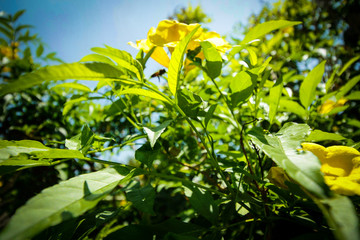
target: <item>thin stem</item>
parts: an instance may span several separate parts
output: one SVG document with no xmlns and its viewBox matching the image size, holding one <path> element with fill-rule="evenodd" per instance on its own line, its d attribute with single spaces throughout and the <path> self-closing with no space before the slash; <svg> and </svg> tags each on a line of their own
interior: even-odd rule
<svg viewBox="0 0 360 240">
<path fill-rule="evenodd" d="M 160 178 L 172 180 L 177 181 L 179 181 L 185 184 L 189 184 L 194 186 L 197 187 L 204 189 L 217 194 L 224 197 L 228 197 L 227 196 L 226 194 L 214 189 L 212 189 L 208 187 L 195 183 L 186 179 L 185 179 L 178 177 L 168 175 L 159 173 L 151 172 L 147 173 L 152 176 L 158 177 Z"/>
<path fill-rule="evenodd" d="M 130 139 L 121 144 L 112 146 L 98 150 L 88 151 L 87 153 L 89 154 L 99 152 L 108 151 L 106 150 L 111 150 L 111 149 L 119 147 L 120 148 L 139 139 L 145 138 L 148 136 L 144 134 L 142 135 L 140 135 L 136 137 Z"/>
<path fill-rule="evenodd" d="M 177 104 L 172 105 L 174 106 L 185 119 L 189 124 L 199 138 L 205 148 L 211 159 L 214 166 L 219 173 L 221 177 L 227 186 L 227 187 L 232 195 L 233 193 L 233 191 L 231 185 L 226 178 L 226 177 L 221 169 L 219 164 L 216 158 L 209 148 L 204 139 L 192 122 L 186 115 L 182 110 Z"/>
<path fill-rule="evenodd" d="M 257 120 L 255 119 L 252 121 L 241 126 L 234 114 L 233 110 L 228 102 L 228 100 L 222 93 L 220 89 L 216 83 L 214 79 L 211 78 L 211 79 L 221 96 L 224 100 L 235 122 L 236 122 L 240 137 L 240 146 L 242 151 L 244 155 L 251 175 L 256 176 L 253 168 L 247 154 L 244 144 L 244 138 L 243 133 L 245 125 L 246 125 L 255 121 Z M 262 198 L 264 202 L 264 208 L 265 216 L 269 216 L 269 210 L 267 204 L 268 200 L 267 199 L 267 193 L 265 189 L 260 187 L 257 181 L 254 179 L 253 181 L 256 187 L 260 193 Z M 239 192 L 237 187 L 235 200 L 237 201 L 238 196 Z"/>
<path fill-rule="evenodd" d="M 157 89 L 150 86 L 146 84 L 141 84 L 146 87 L 150 90 L 157 93 L 158 94 L 165 98 L 168 102 L 172 104 L 175 109 L 182 115 L 189 124 L 199 138 L 205 148 L 211 159 L 215 168 L 216 168 L 225 183 L 231 194 L 233 194 L 233 189 L 232 191 L 231 184 L 227 181 L 226 177 L 222 171 L 216 158 L 212 152 L 210 150 L 201 134 L 198 131 L 192 122 L 177 104 L 167 96 Z"/>
<path fill-rule="evenodd" d="M 113 165 L 125 167 L 129 169 L 130 170 L 134 169 L 136 167 L 134 167 L 127 165 L 117 162 L 112 162 L 108 161 L 95 158 L 91 157 L 87 157 L 80 159 L 83 160 L 99 163 L 109 165 Z"/>
<path fill-rule="evenodd" d="M 243 130 L 243 126 L 241 126 L 236 118 L 232 108 L 230 106 L 228 102 L 228 99 L 225 97 L 216 83 L 214 79 L 211 78 L 212 81 L 215 86 L 223 99 L 233 118 L 237 126 L 240 136 L 240 145 L 246 159 L 249 170 L 252 175 L 254 175 L 254 171 L 246 153 L 243 141 L 243 136 L 242 134 Z"/>
</svg>

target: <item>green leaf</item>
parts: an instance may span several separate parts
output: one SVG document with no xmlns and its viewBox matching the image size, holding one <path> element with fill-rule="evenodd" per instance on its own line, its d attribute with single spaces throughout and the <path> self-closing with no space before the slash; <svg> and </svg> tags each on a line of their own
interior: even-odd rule
<svg viewBox="0 0 360 240">
<path fill-rule="evenodd" d="M 320 130 L 313 130 L 306 139 L 306 141 L 308 141 L 317 142 L 330 140 L 335 141 L 339 141 L 346 140 L 346 138 L 345 138 L 339 134 L 333 133 L 324 132 Z"/>
<path fill-rule="evenodd" d="M 178 88 L 179 77 L 181 68 L 183 64 L 183 60 L 185 52 L 187 48 L 188 44 L 193 36 L 200 27 L 200 25 L 199 25 L 190 33 L 184 38 L 180 41 L 180 42 L 175 48 L 172 54 L 169 65 L 168 76 L 168 82 L 169 88 L 171 93 L 175 96 Z"/>
<path fill-rule="evenodd" d="M 253 47 L 247 46 L 249 47 L 246 47 L 247 52 L 248 50 L 250 62 L 252 66 L 255 66 L 256 65 L 258 61 L 256 53 L 256 49 Z"/>
<path fill-rule="evenodd" d="M 80 215 L 92 208 L 103 198 L 108 194 L 119 184 L 126 181 L 132 177 L 132 172 L 122 167 L 108 168 L 93 173 L 85 174 L 78 176 L 46 189 L 31 199 L 23 206 L 17 210 L 15 214 L 0 235 L 0 239 L 6 240 L 29 239 L 49 227 Z"/>
<path fill-rule="evenodd" d="M 344 96 L 351 90 L 352 90 L 355 85 L 360 81 L 360 75 L 358 75 L 352 78 L 343 86 L 339 89 L 337 94 L 336 95 L 336 99 L 339 99 Z"/>
<path fill-rule="evenodd" d="M 352 64 L 360 59 L 360 55 L 358 56 L 356 56 L 350 59 L 337 74 L 339 76 L 341 76 Z"/>
<path fill-rule="evenodd" d="M 18 18 L 24 14 L 26 10 L 20 10 L 16 12 L 12 17 L 12 21 L 14 22 L 18 20 Z"/>
<path fill-rule="evenodd" d="M 102 55 L 96 54 L 90 54 L 82 58 L 79 62 L 98 62 L 107 63 L 107 64 L 115 66 L 114 62 L 112 61 L 108 58 Z"/>
<path fill-rule="evenodd" d="M 118 99 L 118 100 L 112 103 L 110 107 L 106 112 L 107 117 L 108 116 L 111 116 L 116 115 L 122 113 L 123 110 L 126 109 L 126 105 L 124 103 L 125 100 L 123 99 Z"/>
<path fill-rule="evenodd" d="M 155 99 L 160 100 L 164 102 L 170 103 L 171 104 L 168 100 L 159 94 L 155 92 L 149 90 L 137 88 L 130 88 L 118 92 L 118 95 L 131 94 L 143 96 L 149 97 Z"/>
<path fill-rule="evenodd" d="M 270 124 L 272 124 L 276 115 L 278 108 L 282 91 L 283 87 L 282 77 L 280 77 L 276 82 L 272 88 L 270 89 L 269 102 L 269 118 Z"/>
<path fill-rule="evenodd" d="M 354 91 L 352 92 L 344 98 L 347 98 L 345 99 L 352 100 L 360 100 L 360 91 Z"/>
<path fill-rule="evenodd" d="M 126 192 L 126 197 L 128 201 L 132 202 L 137 209 L 143 212 L 153 215 L 155 214 L 153 209 L 155 197 L 155 191 L 153 187 L 149 184 L 144 187 L 140 188 L 138 183 L 136 186 L 135 186 L 131 189 L 127 191 Z"/>
<path fill-rule="evenodd" d="M 145 68 L 145 66 L 148 60 L 153 53 L 157 47 L 152 47 L 150 51 L 147 53 L 143 59 L 142 64 L 143 68 Z"/>
<path fill-rule="evenodd" d="M 261 66 L 256 67 L 249 70 L 250 73 L 257 75 L 261 74 L 266 68 L 272 59 L 272 57 L 268 57 Z"/>
<path fill-rule="evenodd" d="M 12 39 L 13 38 L 13 34 L 7 29 L 1 26 L 0 27 L 0 32 L 4 34 L 7 38 Z"/>
<path fill-rule="evenodd" d="M 143 49 L 139 49 L 138 53 L 136 55 L 135 59 L 140 62 L 143 68 L 143 70 L 145 65 L 143 63 L 144 56 L 144 52 Z"/>
<path fill-rule="evenodd" d="M 144 130 L 146 133 L 150 142 L 151 147 L 153 148 L 157 140 L 164 131 L 168 125 L 173 121 L 171 120 L 167 120 L 158 126 L 153 128 L 150 128 L 144 127 Z"/>
<path fill-rule="evenodd" d="M 202 41 L 204 42 L 200 42 L 200 44 L 203 50 L 204 55 L 206 60 L 206 64 L 205 66 L 206 72 L 211 79 L 215 79 L 217 77 L 221 74 L 222 63 L 222 59 L 220 54 L 216 49 L 211 43 L 207 41 Z"/>
<path fill-rule="evenodd" d="M 336 72 L 337 68 L 335 68 L 332 73 L 331 75 L 326 82 L 325 87 L 327 93 L 328 93 L 331 87 L 332 87 L 335 80 Z"/>
<path fill-rule="evenodd" d="M 56 85 L 50 89 L 57 89 L 61 88 L 70 89 L 75 89 L 81 91 L 88 92 L 92 92 L 92 90 L 86 86 L 82 84 L 78 83 L 64 83 Z"/>
<path fill-rule="evenodd" d="M 85 214 L 77 218 L 70 219 L 59 224 L 51 227 L 42 232 L 34 237 L 33 240 L 54 239 L 58 240 L 62 240 L 79 239 L 75 236 L 82 236 L 81 238 L 88 236 L 97 229 L 99 229 L 106 224 L 116 217 L 120 212 L 121 208 L 117 208 L 117 210 L 111 208 L 106 210 L 100 208 Z"/>
<path fill-rule="evenodd" d="M 131 54 L 128 53 L 128 52 L 117 49 L 107 46 L 104 48 L 96 47 L 91 49 L 92 51 L 108 57 L 118 64 L 118 66 L 126 69 L 131 72 L 135 74 L 138 79 L 138 80 L 142 81 L 143 79 L 143 70 L 142 66 L 140 62 L 132 58 Z"/>
<path fill-rule="evenodd" d="M 135 151 L 135 159 L 145 164 L 149 167 L 151 166 L 154 160 L 156 160 L 159 154 L 159 144 L 158 144 L 153 147 L 150 146 L 150 144 L 146 143 L 145 144 Z"/>
<path fill-rule="evenodd" d="M 267 155 L 280 167 L 284 169 L 289 176 L 296 181 L 303 187 L 313 194 L 319 197 L 326 198 L 328 195 L 329 190 L 327 186 L 324 182 L 323 176 L 320 170 L 321 164 L 315 155 L 308 151 L 300 151 L 301 147 L 299 143 L 303 142 L 310 131 L 310 127 L 305 124 L 286 123 L 277 134 L 263 135 L 262 129 L 258 130 L 254 129 L 248 133 L 252 141 Z"/>
<path fill-rule="evenodd" d="M 219 212 L 218 206 L 215 202 L 210 192 L 202 190 L 196 187 L 188 185 L 187 184 L 185 190 L 185 194 L 189 199 L 189 201 L 194 210 L 211 222 L 212 224 L 216 224 L 217 220 L 218 220 Z"/>
<path fill-rule="evenodd" d="M 14 156 L 18 156 L 21 153 L 31 154 L 31 152 L 44 151 L 48 151 L 48 148 L 46 147 L 41 143 L 37 141 L 28 140 L 14 141 L 0 140 L 0 160 L 4 160 Z"/>
<path fill-rule="evenodd" d="M 45 146 L 41 143 L 37 141 L 29 140 L 14 141 L 0 140 L 0 165 L 26 166 L 27 167 L 37 165 L 49 165 L 49 163 L 42 162 L 29 160 L 27 156 L 28 155 L 32 156 L 32 158 L 41 159 L 50 159 L 73 158 L 79 158 L 81 159 L 85 157 L 78 151 L 69 150 L 63 149 L 55 149 L 49 148 Z"/>
<path fill-rule="evenodd" d="M 0 17 L 0 24 L 6 28 L 10 30 L 14 29 L 13 28 L 11 24 L 10 25 L 11 20 L 7 18 L 3 17 Z M 7 43 L 6 44 L 7 46 Z"/>
<path fill-rule="evenodd" d="M 70 149 L 73 150 L 78 150 L 85 154 L 91 146 L 91 145 L 94 141 L 94 134 L 91 130 L 88 125 L 84 125 L 82 128 L 82 129 L 81 133 L 75 136 L 70 139 L 66 139 L 65 142 L 65 146 Z"/>
<path fill-rule="evenodd" d="M 284 98 L 281 98 L 279 104 L 279 106 L 278 111 L 285 112 L 290 112 L 295 114 L 303 118 L 307 117 L 306 116 L 306 112 L 304 108 L 298 103 L 294 101 L 289 100 Z"/>
<path fill-rule="evenodd" d="M 360 239 L 359 226 L 359 221 L 354 207 L 351 200 L 345 196 L 336 195 L 332 198 L 322 199 L 314 199 L 315 202 L 319 207 L 322 211 L 329 225 L 333 230 L 336 237 L 341 240 L 347 240 Z"/>
<path fill-rule="evenodd" d="M 256 85 L 257 81 L 257 75 L 251 73 L 247 71 L 241 71 L 232 79 L 230 84 L 230 88 L 232 92 L 231 96 L 231 100 L 234 107 L 245 101 L 251 96 Z"/>
<path fill-rule="evenodd" d="M 0 84 L 0 96 L 9 93 L 18 92 L 47 81 L 56 80 L 76 79 L 81 80 L 95 80 L 120 81 L 124 81 L 125 79 L 120 77 L 123 75 L 123 72 L 116 68 L 108 64 L 100 63 L 73 63 L 69 64 L 64 64 L 53 66 L 45 67 L 31 73 L 22 76 L 17 80 L 11 83 L 7 84 Z"/>
<path fill-rule="evenodd" d="M 216 110 L 217 104 L 214 104 L 213 106 L 212 104 L 206 113 L 204 123 L 205 129 L 206 129 L 208 124 L 212 117 L 215 110 Z"/>
<path fill-rule="evenodd" d="M 84 157 L 80 152 L 75 150 L 59 149 L 49 149 L 48 151 L 32 152 L 35 158 L 42 159 L 62 159 L 71 158 L 84 159 Z"/>
<path fill-rule="evenodd" d="M 309 106 L 310 106 L 316 95 L 315 96 L 315 92 L 317 85 L 321 82 L 325 69 L 325 65 L 326 61 L 324 60 L 313 69 L 306 77 L 303 81 L 300 87 L 300 101 L 301 103 L 305 108 L 307 110 Z"/>
<path fill-rule="evenodd" d="M 44 57 L 47 58 L 51 59 L 54 58 L 56 56 L 56 52 L 52 52 L 48 54 Z"/>
<path fill-rule="evenodd" d="M 86 97 L 81 97 L 73 99 L 67 101 L 64 106 L 62 114 L 65 116 L 65 114 L 66 116 L 71 109 L 72 111 L 73 106 L 77 103 L 84 101 L 86 101 L 89 99 Z"/>
<path fill-rule="evenodd" d="M 169 232 L 164 236 L 163 240 L 197 240 L 200 238 L 196 237 L 192 237 L 187 235 L 177 234 L 170 232 Z M 210 236 L 212 237 L 215 235 Z M 216 238 L 211 238 L 214 239 Z M 216 236 L 218 236 L 217 234 Z"/>
<path fill-rule="evenodd" d="M 187 116 L 194 119 L 198 117 L 200 110 L 200 105 L 202 104 L 202 100 L 199 96 L 192 92 L 191 92 L 185 88 L 180 90 L 177 95 L 177 101 L 179 106 L 186 115 Z"/>
<path fill-rule="evenodd" d="M 292 26 L 297 25 L 302 23 L 298 21 L 296 21 L 276 20 L 274 21 L 270 21 L 257 25 L 248 32 L 245 37 L 242 41 L 241 44 L 245 44 L 253 40 L 258 39 L 263 36 L 275 30 Z"/>
<path fill-rule="evenodd" d="M 0 160 L 0 165 L 1 167 L 6 166 L 16 166 L 20 167 L 15 169 L 18 170 L 31 167 L 44 166 L 51 166 L 51 162 L 48 161 L 32 160 L 17 158 L 11 158 L 13 159 Z"/>
<path fill-rule="evenodd" d="M 330 115 L 337 114 L 337 113 L 345 111 L 349 106 L 350 105 L 344 105 L 346 106 L 336 107 L 333 109 L 328 113 L 326 113 L 326 115 Z"/>
<path fill-rule="evenodd" d="M 166 239 L 161 236 L 171 233 L 182 234 L 186 240 L 192 240 L 194 236 L 196 240 L 200 238 L 197 236 L 207 230 L 202 226 L 201 226 L 186 222 L 183 222 L 174 218 L 169 219 L 160 223 L 152 225 L 148 224 L 136 224 L 125 226 L 115 231 L 110 233 L 108 237 L 104 238 L 107 240 L 116 239 L 139 240 L 154 240 L 153 236 L 156 236 L 156 239 Z M 176 240 L 179 238 L 165 238 L 168 239 Z"/>
<path fill-rule="evenodd" d="M 40 44 L 37 49 L 36 52 L 36 56 L 39 57 L 41 56 L 44 51 L 44 48 L 42 44 Z"/>
<path fill-rule="evenodd" d="M 348 124 L 352 126 L 354 126 L 358 128 L 360 128 L 360 121 L 356 119 L 347 119 L 346 124 Z"/>
<path fill-rule="evenodd" d="M 17 33 L 23 29 L 29 28 L 33 28 L 33 26 L 31 25 L 20 25 L 15 28 L 15 32 Z"/>
</svg>

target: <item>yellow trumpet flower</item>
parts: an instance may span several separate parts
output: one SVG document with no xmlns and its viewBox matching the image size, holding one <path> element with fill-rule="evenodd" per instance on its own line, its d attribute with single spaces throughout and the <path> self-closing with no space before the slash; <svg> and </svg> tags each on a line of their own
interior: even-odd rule
<svg viewBox="0 0 360 240">
<path fill-rule="evenodd" d="M 336 192 L 336 193 L 350 196 L 355 195 L 360 195 L 360 152 L 353 148 L 345 146 L 331 146 L 326 148 L 320 145 L 313 143 L 302 143 L 303 150 L 310 151 L 319 158 L 322 165 L 321 170 L 324 174 L 325 181 L 332 191 Z"/>
<path fill-rule="evenodd" d="M 321 114 L 326 114 L 330 112 L 334 109 L 338 107 L 344 106 L 344 105 L 348 100 L 344 98 L 342 98 L 337 101 L 336 102 L 330 99 L 326 100 L 322 105 L 318 107 L 318 112 Z"/>
<path fill-rule="evenodd" d="M 271 167 L 268 173 L 267 177 L 270 181 L 270 182 L 279 187 L 286 189 L 288 189 L 288 187 L 285 182 L 287 181 L 289 182 L 293 181 L 288 177 L 283 169 L 279 167 Z"/>
<path fill-rule="evenodd" d="M 189 24 L 180 23 L 174 20 L 163 20 L 158 24 L 157 28 L 152 27 L 149 31 L 146 39 L 136 41 L 136 43 L 128 42 L 131 46 L 138 49 L 142 49 L 145 53 L 149 52 L 153 47 L 157 47 L 154 51 L 151 56 L 155 61 L 168 68 L 169 64 L 169 57 L 163 47 L 167 47 L 170 53 L 172 53 L 174 49 L 179 43 L 182 39 L 198 26 L 198 24 Z M 220 35 L 215 32 L 204 32 L 202 28 L 199 28 L 188 45 L 188 50 L 193 50 L 200 46 L 200 41 L 208 41 L 222 54 L 231 48 L 228 42 L 220 37 Z M 199 53 L 197 57 L 204 59 L 203 53 Z"/>
<path fill-rule="evenodd" d="M 150 42 L 148 39 L 144 39 L 140 40 L 138 40 L 137 39 L 136 44 L 132 42 L 127 43 L 131 46 L 140 50 L 141 49 L 146 53 L 150 51 L 153 47 L 156 47 L 154 51 L 151 56 L 155 61 L 167 68 L 169 67 L 169 63 L 170 61 L 169 57 L 165 51 L 164 48 L 160 47 L 158 47 Z"/>
</svg>

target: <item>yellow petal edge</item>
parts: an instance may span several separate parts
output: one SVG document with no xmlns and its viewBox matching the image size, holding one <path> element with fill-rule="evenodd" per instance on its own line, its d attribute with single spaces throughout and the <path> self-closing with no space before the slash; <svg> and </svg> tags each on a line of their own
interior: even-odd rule
<svg viewBox="0 0 360 240">
<path fill-rule="evenodd" d="M 310 151 L 320 159 L 321 165 L 321 170 L 324 174 L 325 181 L 332 191 L 336 193 L 349 196 L 356 195 L 360 195 L 360 152 L 354 148 L 345 146 L 331 146 L 326 148 L 320 145 L 313 143 L 302 143 L 303 150 Z"/>
</svg>

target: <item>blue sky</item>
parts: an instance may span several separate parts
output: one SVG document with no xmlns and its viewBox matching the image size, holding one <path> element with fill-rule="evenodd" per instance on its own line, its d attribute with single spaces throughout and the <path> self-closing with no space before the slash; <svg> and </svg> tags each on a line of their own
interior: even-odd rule
<svg viewBox="0 0 360 240">
<path fill-rule="evenodd" d="M 90 48 L 103 46 L 104 44 L 127 51 L 134 55 L 137 51 L 128 45 L 127 42 L 145 38 L 150 27 L 156 27 L 159 22 L 172 14 L 177 7 L 187 6 L 189 2 L 194 6 L 201 4 L 205 13 L 212 18 L 212 22 L 207 25 L 210 29 L 224 35 L 231 33 L 234 25 L 239 22 L 245 23 L 250 14 L 259 11 L 261 6 L 261 0 L 202 0 L 105 0 L 100 1 L 92 0 L 1 0 L 1 10 L 12 14 L 21 9 L 26 9 L 26 13 L 21 18 L 21 23 L 34 25 L 33 33 L 37 33 L 47 45 L 44 51 L 49 52 L 55 51 L 60 58 L 66 62 L 74 62 L 79 60 L 84 56 L 91 53 Z M 152 64 L 153 66 L 151 70 L 160 68 L 160 65 Z M 273 0 L 263 1 L 262 2 L 274 2 Z"/>
</svg>

